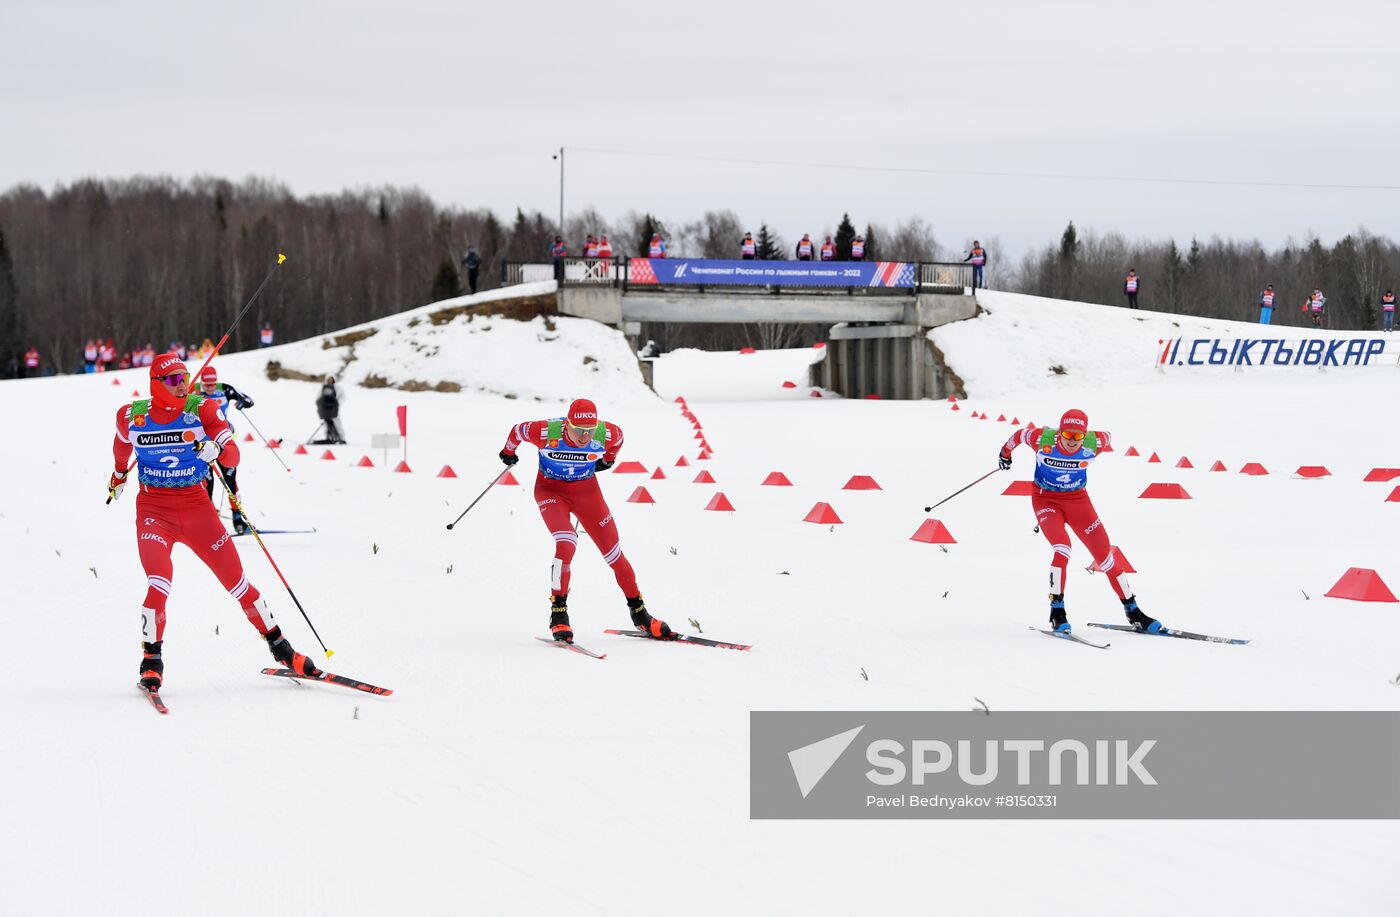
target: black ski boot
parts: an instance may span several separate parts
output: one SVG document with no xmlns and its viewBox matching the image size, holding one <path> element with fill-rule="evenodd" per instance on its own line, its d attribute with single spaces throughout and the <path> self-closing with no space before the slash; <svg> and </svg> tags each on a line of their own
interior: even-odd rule
<svg viewBox="0 0 1400 917">
<path fill-rule="evenodd" d="M 295 673 L 314 677 L 322 673 L 308 657 L 296 652 L 282 633 L 279 626 L 275 626 L 264 636 L 274 659 Z"/>
<path fill-rule="evenodd" d="M 1057 633 L 1067 634 L 1071 632 L 1071 627 L 1067 620 L 1063 594 L 1055 594 L 1050 596 L 1051 606 L 1049 621 L 1053 630 Z"/>
<path fill-rule="evenodd" d="M 235 535 L 246 535 L 249 530 L 246 520 L 240 512 L 234 511 L 232 514 L 232 524 Z"/>
<path fill-rule="evenodd" d="M 653 639 L 672 640 L 677 636 L 664 621 L 652 617 L 647 610 L 641 596 L 626 599 L 631 615 L 631 619 L 635 627 Z"/>
<path fill-rule="evenodd" d="M 155 692 L 160 690 L 163 680 L 163 661 L 161 654 L 163 640 L 152 643 L 142 642 L 143 654 L 140 670 L 140 686 L 149 691 Z"/>
<path fill-rule="evenodd" d="M 570 625 L 567 608 L 567 594 L 551 596 L 550 630 L 552 636 L 555 641 L 572 644 L 574 635 Z"/>
<path fill-rule="evenodd" d="M 1157 620 L 1147 615 L 1139 609 L 1135 597 L 1123 600 L 1124 611 L 1129 622 L 1139 630 L 1151 634 L 1161 633 L 1164 629 L 1163 625 Z"/>
</svg>

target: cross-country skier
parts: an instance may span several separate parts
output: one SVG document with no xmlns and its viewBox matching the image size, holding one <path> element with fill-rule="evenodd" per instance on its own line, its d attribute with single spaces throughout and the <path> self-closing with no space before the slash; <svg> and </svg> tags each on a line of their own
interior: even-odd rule
<svg viewBox="0 0 1400 917">
<path fill-rule="evenodd" d="M 190 376 L 184 364 L 172 353 L 157 356 L 150 370 L 151 400 L 138 400 L 117 410 L 113 451 L 116 469 L 109 481 L 109 499 L 119 499 L 126 483 L 129 462 L 134 450 L 140 490 L 136 498 L 138 552 L 149 582 L 142 610 L 143 655 L 139 683 L 148 690 L 160 690 L 163 678 L 162 642 L 173 570 L 170 554 L 176 541 L 188 546 L 213 572 L 267 642 L 273 658 L 296 673 L 314 675 L 320 672 L 311 660 L 291 648 L 257 589 L 246 580 L 240 558 L 202 484 L 212 461 L 234 469 L 239 463 L 239 449 L 215 402 L 189 391 Z"/>
<path fill-rule="evenodd" d="M 571 563 L 578 541 L 571 517 L 576 517 L 611 567 L 629 608 L 633 625 L 654 639 L 675 639 L 671 627 L 648 613 L 638 588 L 632 566 L 622 552 L 617 525 L 605 501 L 595 475 L 612 467 L 623 444 L 623 433 L 617 425 L 600 420 L 594 403 L 584 398 L 572 401 L 565 417 L 523 422 L 512 427 L 499 457 L 508 467 L 518 463 L 517 449 L 525 442 L 538 447 L 540 465 L 533 492 L 544 522 L 556 542 L 552 574 L 550 629 L 555 640 L 565 642 L 574 640 L 567 610 Z"/>
<path fill-rule="evenodd" d="M 1040 530 L 1054 550 L 1050 571 L 1050 622 L 1054 631 L 1068 634 L 1071 629 L 1066 616 L 1064 594 L 1071 549 L 1067 525 L 1091 553 L 1097 569 L 1103 572 L 1117 595 L 1131 624 L 1148 633 L 1158 633 L 1162 624 L 1141 611 L 1124 572 L 1115 571 L 1115 560 L 1109 537 L 1087 493 L 1087 467 L 1110 442 L 1109 433 L 1089 430 L 1085 412 L 1073 408 L 1063 415 L 1058 428 L 1032 427 L 1015 432 L 1000 450 L 998 465 L 1004 471 L 1011 467 L 1014 449 L 1022 443 L 1036 450 L 1035 489 L 1031 501 Z"/>
<path fill-rule="evenodd" d="M 227 423 L 231 432 L 235 432 L 234 424 L 227 417 L 227 406 L 231 400 L 240 411 L 253 407 L 254 401 L 231 384 L 219 382 L 216 368 L 212 364 L 204 366 L 200 375 L 200 390 L 206 400 L 214 401 L 218 407 L 220 417 Z M 238 492 L 236 478 L 238 469 L 224 466 L 221 462 L 210 466 L 211 473 L 206 480 L 206 490 L 212 500 L 215 484 L 212 471 L 217 467 L 230 491 L 236 496 Z M 235 506 L 232 510 L 232 524 L 237 535 L 244 535 L 249 529 L 239 509 Z"/>
</svg>

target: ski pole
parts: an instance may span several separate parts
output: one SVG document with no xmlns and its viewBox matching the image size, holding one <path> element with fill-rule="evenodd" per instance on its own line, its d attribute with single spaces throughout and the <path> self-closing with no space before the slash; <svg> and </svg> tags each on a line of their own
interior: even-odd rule
<svg viewBox="0 0 1400 917">
<path fill-rule="evenodd" d="M 291 468 L 281 458 L 277 450 L 272 450 L 266 438 L 241 408 L 237 408 L 238 412 L 248 422 L 250 426 L 264 443 L 272 452 L 277 459 L 290 474 Z"/>
<path fill-rule="evenodd" d="M 248 518 L 240 501 L 225 481 L 220 473 L 215 475 L 223 486 L 229 497 L 231 509 L 243 516 L 246 524 L 303 617 L 328 659 L 333 656 L 333 651 L 328 649 L 316 630 L 304 608 L 297 598 L 290 585 L 261 539 L 257 528 Z"/>
<path fill-rule="evenodd" d="M 495 486 L 506 473 L 511 469 L 507 466 L 492 480 L 476 499 L 451 523 L 447 524 L 446 528 L 451 531 L 461 520 L 486 494 L 491 488 Z"/>
<path fill-rule="evenodd" d="M 1000 468 L 996 468 L 945 498 L 930 506 L 925 507 L 925 513 L 930 512 L 935 508 L 947 502 L 958 495 L 1001 470 Z"/>
<path fill-rule="evenodd" d="M 276 270 L 286 259 L 286 255 L 278 252 L 277 259 L 249 299 L 241 309 L 214 349 L 205 360 L 198 371 L 191 375 L 191 380 L 196 380 L 217 354 L 256 300 Z M 135 466 L 135 456 L 127 469 L 128 475 Z M 109 489 L 109 497 L 107 502 L 110 503 L 114 494 Z"/>
</svg>

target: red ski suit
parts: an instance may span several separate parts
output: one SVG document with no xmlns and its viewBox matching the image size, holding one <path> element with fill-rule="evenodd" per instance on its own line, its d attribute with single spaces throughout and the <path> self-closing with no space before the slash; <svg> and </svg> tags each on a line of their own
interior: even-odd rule
<svg viewBox="0 0 1400 917">
<path fill-rule="evenodd" d="M 571 516 L 576 517 L 614 572 L 615 578 L 625 597 L 632 598 L 639 596 L 634 570 L 622 551 L 617 525 L 604 499 L 595 475 L 590 470 L 585 477 L 575 480 L 557 480 L 538 472 L 534 488 L 534 495 L 543 520 L 555 542 L 555 558 L 552 570 L 551 591 L 553 595 L 568 595 L 570 582 L 570 567 L 578 542 Z M 512 456 L 524 442 L 543 450 L 552 448 L 548 434 L 549 420 L 520 422 L 511 429 L 503 450 Z M 604 421 L 606 432 L 600 458 L 610 463 L 614 462 L 623 444 L 623 435 L 620 427 Z"/>
<path fill-rule="evenodd" d="M 148 588 L 142 611 L 144 641 L 153 643 L 162 640 L 166 617 L 166 602 L 172 585 L 173 567 L 170 554 L 176 542 L 186 544 L 214 573 L 224 588 L 238 601 L 248 619 L 264 635 L 276 625 L 257 589 L 246 580 L 241 560 L 202 483 L 189 486 L 164 488 L 141 484 L 136 499 L 136 526 L 139 556 L 148 579 Z M 241 456 L 227 423 L 219 415 L 217 401 L 203 400 L 197 414 L 207 437 L 223 446 L 218 462 L 228 468 L 237 467 Z M 124 405 L 117 413 L 113 450 L 116 472 L 127 471 L 133 450 L 130 440 L 130 405 Z M 181 413 L 181 409 L 151 404 L 148 415 L 154 423 L 168 423 Z"/>
<path fill-rule="evenodd" d="M 1115 569 L 1116 563 L 1110 540 L 1085 487 L 1069 491 L 1057 491 L 1035 486 L 1031 498 L 1031 505 L 1041 532 L 1052 547 L 1053 553 L 1049 575 L 1051 595 L 1063 595 L 1067 578 L 1068 562 L 1071 551 L 1068 529 L 1072 529 L 1093 557 L 1096 568 L 1107 575 L 1108 581 L 1120 600 L 1131 598 L 1134 594 L 1124 571 Z M 1009 453 L 1023 443 L 1039 453 L 1039 445 L 1045 427 L 1020 429 L 1007 440 L 1005 448 Z M 1111 438 L 1107 432 L 1095 431 L 1098 443 L 1107 447 Z M 1051 455 L 1063 456 L 1057 430 Z M 1084 475 L 1087 481 L 1087 463 Z"/>
</svg>

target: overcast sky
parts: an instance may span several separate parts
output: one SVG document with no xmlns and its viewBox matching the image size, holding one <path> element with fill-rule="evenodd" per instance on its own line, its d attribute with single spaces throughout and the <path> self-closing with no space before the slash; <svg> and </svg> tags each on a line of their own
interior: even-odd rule
<svg viewBox="0 0 1400 917">
<path fill-rule="evenodd" d="M 712 162 L 585 152 L 594 149 L 911 169 L 1400 187 L 1400 5 L 1392 0 L 1309 2 L 911 2 L 693 3 L 630 4 L 427 0 L 226 3 L 0 0 L 0 190 L 25 181 L 47 189 L 82 177 L 154 174 L 275 177 L 300 194 L 384 184 L 419 186 L 442 204 L 489 207 L 508 218 L 517 205 L 557 214 L 559 188 L 554 149 L 567 147 L 566 207 L 593 206 L 609 218 L 644 209 L 676 222 L 728 207 L 755 228 L 762 219 L 788 239 L 832 228 L 844 210 L 857 221 L 891 224 L 918 214 L 950 248 L 995 237 L 1006 255 L 1055 241 L 1066 223 L 1140 238 L 1236 236 L 1274 244 L 1314 232 L 1329 242 L 1359 226 L 1400 239 L 1400 191 L 1234 186 L 866 171 Z"/>
</svg>

